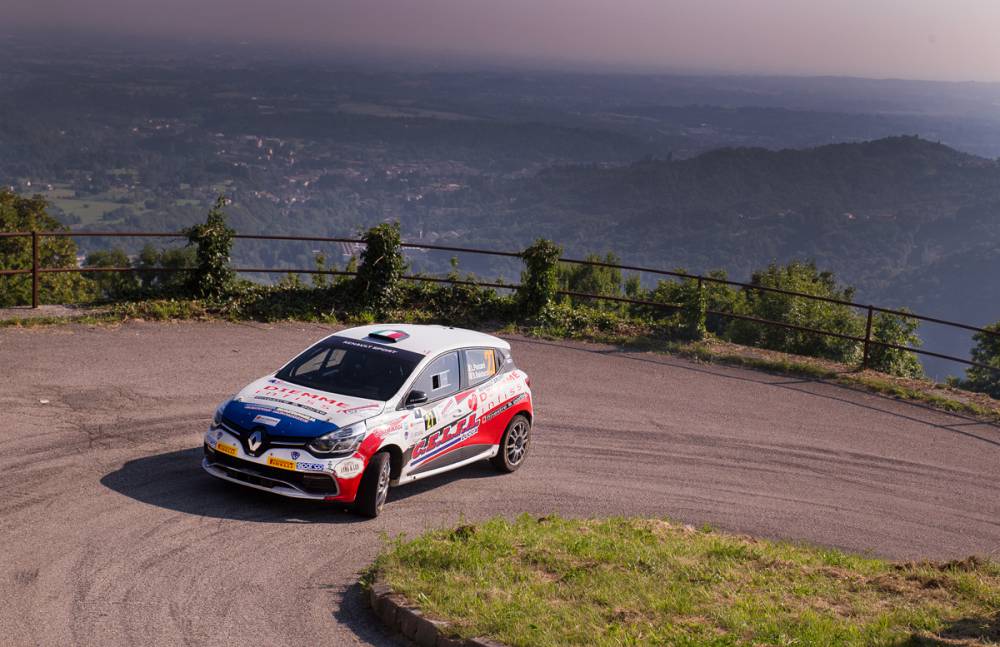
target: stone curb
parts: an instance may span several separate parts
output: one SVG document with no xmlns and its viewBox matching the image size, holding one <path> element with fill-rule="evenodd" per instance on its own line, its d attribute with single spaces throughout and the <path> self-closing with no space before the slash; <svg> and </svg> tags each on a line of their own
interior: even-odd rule
<svg viewBox="0 0 1000 647">
<path fill-rule="evenodd" d="M 398 632 L 421 647 L 507 647 L 503 644 L 484 637 L 468 639 L 454 638 L 448 636 L 450 627 L 448 623 L 427 618 L 420 610 L 410 605 L 407 600 L 400 595 L 393 592 L 380 576 L 376 577 L 368 592 L 368 602 L 376 616 L 393 632 Z"/>
</svg>

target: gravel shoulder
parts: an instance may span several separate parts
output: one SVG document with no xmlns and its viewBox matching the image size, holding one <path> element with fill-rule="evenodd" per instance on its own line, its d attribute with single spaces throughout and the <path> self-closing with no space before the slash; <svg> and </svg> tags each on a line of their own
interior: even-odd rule
<svg viewBox="0 0 1000 647">
<path fill-rule="evenodd" d="M 521 471 L 501 477 L 486 463 L 393 490 L 383 517 L 365 521 L 328 507 L 282 500 L 212 480 L 200 470 L 200 436 L 218 402 L 271 369 L 332 328 L 314 324 L 131 323 L 115 326 L 70 326 L 0 329 L 0 541 L 6 556 L 0 563 L 0 637 L 12 645 L 89 644 L 223 645 L 394 644 L 371 617 L 355 581 L 380 548 L 380 537 L 520 512 L 587 517 L 615 514 L 664 516 L 695 525 L 708 523 L 730 531 L 809 542 L 900 559 L 948 559 L 1000 551 L 1000 427 L 815 380 L 792 378 L 592 344 L 511 338 L 517 363 L 531 374 L 538 418 L 532 456 Z"/>
</svg>

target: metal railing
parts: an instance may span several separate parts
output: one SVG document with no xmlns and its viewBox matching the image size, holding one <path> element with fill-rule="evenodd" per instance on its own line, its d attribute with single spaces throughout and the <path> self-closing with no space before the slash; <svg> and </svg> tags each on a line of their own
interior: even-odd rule
<svg viewBox="0 0 1000 647">
<path fill-rule="evenodd" d="M 863 346 L 862 367 L 869 367 L 873 346 L 909 352 L 999 372 L 999 367 L 928 350 L 880 341 L 872 337 L 873 319 L 877 312 L 964 330 L 1000 338 L 1000 332 L 952 321 L 905 311 L 714 277 L 640 266 L 560 257 L 560 262 L 644 273 L 696 281 L 700 292 L 706 282 L 840 305 L 861 310 L 865 313 L 865 336 L 857 336 L 729 312 L 706 310 L 707 315 L 750 322 L 855 342 Z M 190 271 L 191 268 L 145 267 L 42 267 L 39 258 L 40 241 L 43 237 L 186 238 L 179 232 L 39 231 L 27 232 L 0 232 L 0 238 L 31 237 L 32 268 L 0 270 L 0 277 L 31 274 L 32 278 L 32 308 L 38 308 L 40 277 L 44 273 L 160 272 Z M 504 251 L 419 243 L 402 243 L 403 249 L 417 249 L 522 259 L 521 252 Z M 682 309 L 681 305 L 619 296 L 592 294 L 560 289 L 559 295 L 674 310 Z M 363 240 L 355 238 L 250 234 L 235 234 L 236 240 L 255 240 L 362 244 Z M 500 282 L 487 282 L 409 274 L 404 280 L 516 290 L 520 285 Z M 354 276 L 354 272 L 316 269 L 235 267 L 234 271 L 241 273 L 288 273 L 321 275 Z"/>
</svg>

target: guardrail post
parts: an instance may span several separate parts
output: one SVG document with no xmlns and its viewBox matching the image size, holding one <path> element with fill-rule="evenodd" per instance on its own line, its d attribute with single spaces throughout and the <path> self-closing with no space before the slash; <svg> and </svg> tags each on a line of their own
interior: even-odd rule
<svg viewBox="0 0 1000 647">
<path fill-rule="evenodd" d="M 862 368 L 865 369 L 869 368 L 870 358 L 871 335 L 873 320 L 873 306 L 869 305 L 867 309 L 867 318 L 864 344 Z"/>
<path fill-rule="evenodd" d="M 32 308 L 39 308 L 39 282 L 40 274 L 39 251 L 39 236 L 37 231 L 32 231 Z"/>
</svg>

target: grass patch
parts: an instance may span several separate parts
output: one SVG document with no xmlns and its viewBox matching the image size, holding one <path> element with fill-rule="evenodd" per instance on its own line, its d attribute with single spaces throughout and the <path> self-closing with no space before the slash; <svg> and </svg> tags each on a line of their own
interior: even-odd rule
<svg viewBox="0 0 1000 647">
<path fill-rule="evenodd" d="M 653 519 L 615 518 L 600 520 L 577 520 L 523 515 L 513 522 L 498 518 L 478 525 L 431 532 L 412 540 L 394 539 L 372 567 L 387 583 L 430 616 L 449 621 L 460 637 L 487 636 L 512 646 L 607 645 L 751 646 L 756 645 L 836 646 L 989 645 L 1000 638 L 1000 565 L 976 558 L 954 563 L 897 563 L 825 549 L 734 536 Z"/>
</svg>

